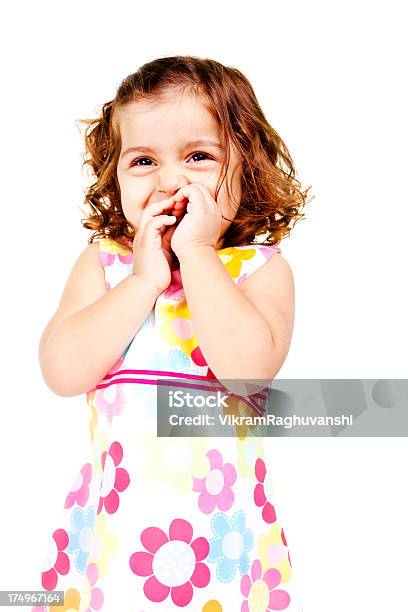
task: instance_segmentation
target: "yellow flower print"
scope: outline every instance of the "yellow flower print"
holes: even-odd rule
[[[89,605],[91,601],[92,595],[92,590],[88,580],[85,580],[83,585],[81,599],[81,612],[86,610],[90,610],[91,609]]]
[[[95,395],[95,390],[94,390],[87,393],[88,417],[89,421],[90,435],[91,441],[93,441],[98,420],[98,415],[97,410],[93,402]]]
[[[154,432],[149,434],[144,434],[143,443],[146,460],[144,466],[145,479],[161,483],[166,482],[175,493],[184,494],[192,491],[193,483],[193,477],[204,478],[208,473],[211,465],[205,453],[208,449],[207,438],[193,437],[179,437],[171,438],[157,437]]]
[[[106,516],[102,513],[96,516],[93,539],[89,556],[87,563],[89,564],[93,562],[97,564],[100,578],[104,578],[109,569],[109,560],[113,555],[117,553],[119,540],[117,535],[113,532],[108,531],[107,527]]]
[[[228,247],[219,251],[218,250],[218,255],[224,265],[232,278],[236,278],[240,275],[242,266],[242,262],[245,260],[249,260],[256,255],[256,249],[242,249],[234,247]]]
[[[202,612],[222,612],[222,607],[219,601],[213,599],[213,600],[208,601],[204,606],[203,605]]]
[[[264,458],[264,453],[263,438],[258,436],[251,436],[253,435],[243,438],[236,438],[237,457],[236,464],[236,468],[239,475],[244,478],[249,477],[254,480],[255,478],[254,466],[257,458]]]
[[[156,304],[158,315],[156,323],[161,338],[171,347],[178,347],[186,354],[190,357],[192,352],[196,347],[198,343],[194,334],[188,307],[186,301],[183,300],[178,303],[162,303]]]
[[[100,243],[100,250],[108,252],[113,254],[126,255],[133,249],[129,246],[128,248],[113,240],[109,238],[104,238],[97,241]]]
[[[77,590],[72,588],[64,592],[64,606],[55,606],[51,605],[49,608],[51,612],[78,612],[80,603],[80,595]]]
[[[278,522],[274,522],[270,527],[267,533],[263,533],[259,534],[257,543],[258,545],[258,552],[262,567],[262,572],[264,572],[270,568],[274,568],[278,569],[282,577],[281,582],[284,583],[288,582],[292,574],[292,571],[288,556],[288,547],[284,544],[281,533],[281,527]]]
[[[249,417],[253,418],[256,414],[253,409],[244,402],[238,397],[234,396],[230,396],[225,399],[225,401],[229,407],[223,407],[223,411],[224,415],[231,415],[240,417]],[[257,423],[249,424],[244,423],[235,425],[236,434],[239,439],[244,439],[253,432],[256,433],[258,427]]]

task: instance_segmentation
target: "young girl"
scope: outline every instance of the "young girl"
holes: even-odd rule
[[[95,231],[73,267],[58,308],[42,334],[39,357],[46,384],[58,395],[71,396],[86,393],[92,447],[66,498],[63,517],[50,536],[50,544],[41,575],[41,590],[64,591],[64,606],[36,606],[33,610],[142,611],[187,609],[196,612],[289,610],[300,612],[286,538],[278,519],[267,457],[269,442],[248,426],[236,425],[236,436],[167,437],[157,436],[157,395],[160,381],[185,381],[185,389],[220,389],[220,380],[274,379],[288,354],[294,322],[294,287],[290,268],[276,244],[290,232],[290,223],[304,216],[300,212],[308,190],[301,191],[287,147],[264,117],[250,83],[240,71],[208,59],[178,56],[153,60],[123,80],[114,99],[103,105],[101,117],[85,121],[86,161],[97,179],[85,194],[90,210],[83,226]],[[266,394],[256,393],[245,399],[231,393],[221,413],[236,415],[263,414]]]

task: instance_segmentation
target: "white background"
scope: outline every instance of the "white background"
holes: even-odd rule
[[[120,81],[146,61],[167,54],[189,54],[212,58],[240,69],[250,79],[267,118],[287,144],[303,185],[311,185],[315,199],[303,210],[307,216],[280,245],[293,270],[296,286],[296,319],[291,351],[279,375],[285,378],[407,378],[407,314],[406,279],[407,185],[407,102],[403,88],[406,75],[402,2],[184,2],[15,2],[2,7],[1,23],[2,89],[1,99],[1,276],[2,280],[1,351],[2,366],[0,476],[0,590],[38,588],[39,573],[51,526],[61,511],[74,475],[82,465],[88,442],[88,423],[84,398],[58,398],[43,382],[37,358],[38,342],[43,329],[55,310],[70,269],[90,235],[80,224],[85,177],[81,172],[82,141],[74,121],[95,115],[102,103],[113,98]],[[280,516],[288,541],[295,573],[305,612],[389,612],[406,610],[407,528],[408,505],[406,495],[407,438],[336,439],[330,438],[274,439],[271,457]]]

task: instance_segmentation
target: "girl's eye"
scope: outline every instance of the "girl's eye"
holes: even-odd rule
[[[197,152],[193,154],[192,157],[197,156],[195,155],[203,156],[207,158],[209,158],[209,156],[205,153]]]
[[[141,157],[134,160],[130,163],[130,166],[140,165],[136,163],[142,160],[152,161],[145,157]],[[143,164],[141,165],[145,165],[147,164]]]
[[[151,158],[143,157],[139,157],[131,162],[130,164],[131,168],[133,166],[139,166],[138,162],[143,161],[141,160],[153,161],[149,159]],[[198,152],[194,152],[191,157],[197,156],[197,155],[206,157],[210,159],[211,158],[207,155],[209,154]],[[150,164],[147,164],[143,163],[142,166],[150,166]],[[206,161],[204,160],[197,160],[200,161]]]

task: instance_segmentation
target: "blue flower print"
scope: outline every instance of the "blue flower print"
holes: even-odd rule
[[[75,554],[75,567],[80,574],[85,574],[86,563],[90,549],[92,532],[95,521],[95,508],[91,505],[86,512],[81,508],[75,508],[72,512],[70,517],[72,526],[74,527],[74,531],[68,532],[69,542],[66,552],[70,554]]]
[[[138,333],[141,333],[139,332],[144,331],[149,327],[151,316],[150,312],[149,314],[142,325],[139,329]]]
[[[217,562],[216,574],[219,581],[225,583],[232,581],[236,573],[238,566],[241,576],[248,572],[249,567],[249,557],[248,552],[254,547],[254,535],[252,530],[245,527],[246,521],[246,517],[244,512],[240,510],[234,513],[230,520],[225,513],[220,512],[214,513],[211,523],[212,530],[216,537],[209,539],[210,551],[206,561],[211,562]]]
[[[169,353],[167,357],[167,361],[172,369],[179,372],[186,372],[190,370],[190,360],[184,352],[179,349],[172,349]]]
[[[190,359],[181,349],[171,349],[166,357],[160,353],[154,354],[147,362],[146,367],[150,369],[188,373],[202,375],[201,371],[193,367]]]
[[[197,374],[201,375],[202,372],[193,367],[190,359],[182,350],[178,349],[172,349],[169,353],[167,357],[167,363],[169,364],[169,368],[177,372]]]

